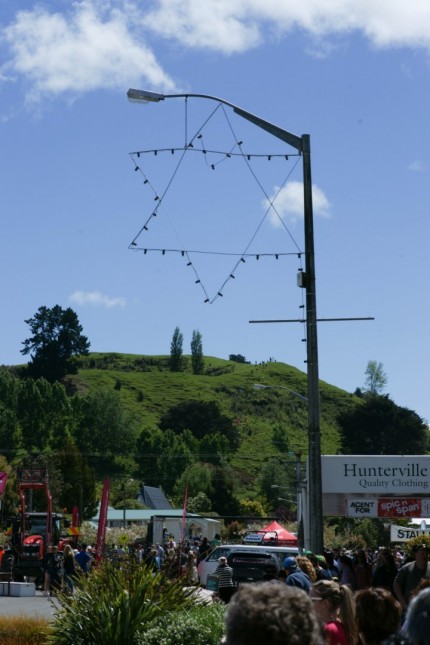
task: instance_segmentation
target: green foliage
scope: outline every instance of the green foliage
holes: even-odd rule
[[[186,400],[170,408],[161,418],[158,426],[163,430],[171,429],[178,434],[187,428],[197,439],[201,439],[206,436],[218,433],[227,437],[231,448],[236,449],[240,443],[240,439],[238,431],[230,418],[222,414],[219,407],[215,401],[197,401]]]
[[[283,459],[275,458],[266,462],[262,467],[259,481],[260,487],[260,492],[268,502],[272,509],[278,508],[280,505],[279,497],[294,499],[297,493],[296,482],[296,475],[295,471],[296,463],[294,458],[281,460]]]
[[[176,327],[172,338],[170,349],[170,370],[173,372],[178,372],[182,371],[183,365],[182,355],[183,353],[183,335],[180,331],[179,327]]]
[[[389,542],[389,534],[385,529],[383,520],[376,518],[362,518],[358,519],[342,517],[344,518],[333,518],[327,522],[327,525],[334,529],[334,534],[329,538],[325,535],[325,544],[331,547],[342,547],[350,549],[380,546],[388,546]]]
[[[161,573],[153,574],[151,570],[137,564],[130,559],[126,559],[120,568],[106,561],[87,577],[79,581],[75,595],[71,597],[60,596],[61,609],[56,613],[48,643],[56,645],[120,645],[136,643],[138,633],[142,634],[149,623],[164,615],[193,607],[192,590],[184,588],[181,579],[170,580]]]
[[[33,318],[24,321],[29,325],[32,336],[23,342],[24,348],[20,351],[24,355],[30,354],[31,359],[28,365],[29,375],[36,378],[43,377],[50,382],[63,378],[66,374],[76,372],[76,364],[73,360],[74,356],[88,354],[90,345],[87,337],[82,334],[83,329],[79,322],[77,315],[71,308],[63,309],[58,305],[50,309],[45,306],[40,307]]]
[[[411,539],[405,543],[404,548],[408,556],[414,557],[414,549],[417,545],[426,544],[430,550],[430,535],[426,534],[423,534]]]
[[[188,430],[177,435],[171,430],[161,431],[157,429],[144,429],[137,442],[138,454],[136,458],[139,477],[148,485],[162,486],[168,495],[172,492],[176,481],[181,475],[188,465],[194,461],[197,453],[197,442]]]
[[[212,504],[208,496],[204,493],[200,491],[195,497],[188,497],[187,505],[187,509],[189,513],[207,513],[212,511]]]
[[[239,354],[230,354],[229,356],[229,360],[234,362],[241,363],[243,364],[248,363],[243,355]]]
[[[374,360],[368,361],[365,373],[366,380],[365,381],[365,391],[373,395],[382,394],[385,388],[388,381],[387,375],[384,371],[382,363]]]
[[[362,400],[362,404],[352,411],[340,415],[339,422],[342,429],[344,452],[350,454],[414,455],[426,453],[429,449],[429,432],[426,424],[416,413],[408,409],[397,405],[387,396],[367,395]]]
[[[194,374],[198,375],[203,374],[204,368],[202,337],[201,333],[197,330],[194,330],[192,335],[191,346],[191,358],[192,370]]]
[[[110,471],[120,470],[117,457],[124,454],[130,455],[135,452],[137,429],[133,418],[124,408],[119,392],[105,388],[100,388],[92,391],[82,398],[74,398],[75,421],[77,426],[76,431],[76,442],[82,453],[92,455],[93,464],[97,472],[102,475]]]
[[[221,642],[224,626],[225,605],[219,604],[197,606],[188,611],[181,611],[174,614],[168,614],[153,621],[138,639],[138,645],[191,645],[217,645]]]
[[[261,502],[257,500],[242,499],[240,502],[239,509],[241,515],[246,517],[263,517],[267,515],[266,510]]]

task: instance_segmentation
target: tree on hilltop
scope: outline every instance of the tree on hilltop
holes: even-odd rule
[[[203,374],[204,368],[202,337],[201,333],[197,330],[194,330],[192,335],[191,346],[191,360],[193,373],[197,375]]]
[[[28,374],[35,378],[43,377],[51,383],[62,378],[69,373],[77,373],[77,367],[73,357],[88,354],[90,345],[87,337],[82,334],[83,329],[79,322],[77,314],[70,308],[62,309],[58,304],[51,308],[42,305],[33,317],[25,321],[30,327],[32,336],[23,342],[24,348],[20,351],[24,355],[30,355],[31,360],[28,364]]]
[[[171,343],[170,350],[170,370],[174,372],[178,372],[182,371],[183,335],[180,331],[179,327],[176,327],[174,331]]]

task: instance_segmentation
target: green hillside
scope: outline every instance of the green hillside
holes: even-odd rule
[[[307,450],[307,408],[306,403],[286,390],[275,386],[289,388],[306,397],[306,374],[295,368],[282,363],[272,362],[255,365],[235,362],[212,357],[205,357],[205,370],[203,375],[193,375],[189,356],[184,356],[184,371],[177,373],[169,371],[169,356],[148,356],[111,353],[94,353],[79,359],[79,370],[77,374],[68,377],[68,388],[82,395],[98,387],[117,389],[126,409],[138,419],[140,427],[153,427],[170,407],[184,401],[215,401],[223,413],[233,419],[240,431],[242,441],[238,452],[230,457],[237,476],[241,491],[251,492],[262,465],[268,458],[279,457],[290,458],[288,452],[301,452],[305,457]],[[322,453],[335,454],[341,451],[341,442],[337,421],[338,414],[356,406],[359,400],[354,395],[321,381],[321,413]],[[273,428],[286,429],[288,440],[287,451],[285,444],[281,448],[272,441]],[[253,384],[263,384],[276,389],[256,389]]]

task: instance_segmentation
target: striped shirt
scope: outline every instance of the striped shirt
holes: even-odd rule
[[[233,578],[233,570],[230,566],[226,565],[218,565],[214,573],[214,574],[218,576],[218,588],[225,587],[230,587],[234,586],[232,578]]]

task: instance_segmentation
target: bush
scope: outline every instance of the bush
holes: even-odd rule
[[[138,645],[190,645],[219,645],[223,634],[225,606],[221,604],[195,606],[190,612],[185,610],[174,614],[164,615],[150,624],[144,632],[140,634],[137,641]]]
[[[87,577],[78,580],[74,597],[59,596],[61,608],[57,613],[52,626],[52,633],[47,642],[56,645],[131,645],[136,642],[137,633],[143,631],[145,624],[169,612],[175,612],[195,606],[194,589],[184,589],[181,580],[170,580],[162,573],[153,574],[151,570],[126,557],[121,563],[121,567],[109,562],[105,562]]]

